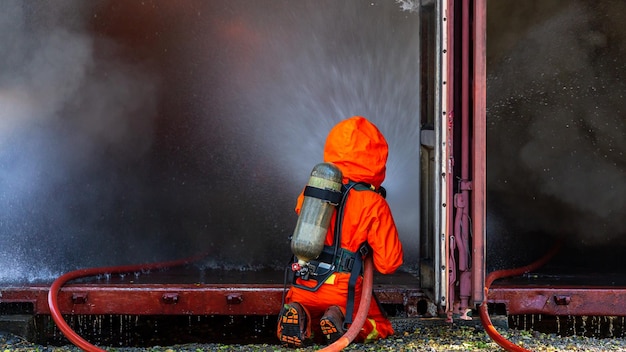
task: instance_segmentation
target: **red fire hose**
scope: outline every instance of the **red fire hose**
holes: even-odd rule
[[[104,267],[85,269],[81,269],[66,273],[58,278],[52,283],[48,296],[48,303],[51,315],[60,330],[68,339],[72,343],[83,350],[89,352],[100,352],[104,350],[90,343],[78,335],[67,323],[64,319],[58,306],[58,294],[61,288],[68,282],[75,279],[93,276],[109,274],[117,274],[150,270],[155,270],[173,267],[187,264],[207,256],[205,254],[197,256],[175,261],[123,266]]]
[[[187,264],[202,257],[198,256],[193,258],[176,261],[150,264],[123,266],[105,267],[86,269],[80,269],[65,274],[56,279],[51,286],[48,296],[48,303],[52,318],[62,332],[68,339],[72,343],[86,352],[104,352],[104,350],[90,343],[77,334],[67,323],[64,319],[58,306],[58,293],[63,286],[68,282],[76,279],[93,276],[108,274],[116,274],[146,270],[153,270],[172,267]],[[362,293],[360,301],[359,309],[352,324],[346,333],[334,343],[321,350],[322,351],[340,351],[351,343],[360,331],[366,320],[372,298],[371,294],[373,286],[373,263],[371,257],[369,256],[364,259],[364,275]]]
[[[340,351],[347,346],[354,340],[361,330],[367,318],[372,297],[373,279],[373,262],[371,256],[367,256],[364,260],[364,267],[362,292],[358,310],[354,320],[350,327],[345,334],[332,344],[320,350],[328,352],[333,351]]]
[[[546,263],[556,254],[562,245],[562,241],[559,241],[542,257],[538,260],[524,267],[494,271],[487,276],[485,281],[484,298],[479,311],[482,324],[487,333],[496,343],[507,351],[530,352],[529,350],[517,345],[500,335],[493,325],[489,317],[487,305],[488,293],[491,284],[496,280],[502,278],[521,275],[528,272],[533,271],[544,265]]]

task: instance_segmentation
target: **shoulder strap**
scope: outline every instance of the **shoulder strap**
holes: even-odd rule
[[[343,185],[342,190],[343,191],[344,190],[346,186],[353,184],[353,188],[358,191],[362,191],[366,190],[373,191],[379,194],[384,198],[386,198],[386,189],[382,186],[380,186],[377,190],[373,185],[363,182],[359,182],[349,181],[347,185]]]
[[[363,243],[355,255],[355,260],[350,275],[348,286],[348,295],[346,305],[346,311],[344,323],[344,329],[347,329],[352,322],[352,318],[354,306],[356,281],[361,274],[362,269],[363,259],[369,252],[369,247],[367,243]],[[374,186],[363,182],[359,182],[349,181],[348,184],[343,186],[342,190],[344,194],[340,208],[341,212],[338,211],[335,232],[335,246],[340,246],[341,236],[341,224],[340,220],[343,216],[343,206],[351,188],[360,191],[373,191],[380,194],[384,198],[386,195],[386,190],[381,186],[377,191]]]

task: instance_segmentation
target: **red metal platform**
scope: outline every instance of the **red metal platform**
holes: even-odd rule
[[[562,273],[558,275],[551,275],[543,273],[533,273],[524,276],[496,281],[492,286],[489,293],[489,302],[505,304],[509,315],[540,314],[559,316],[626,316],[626,278],[623,274],[597,273],[586,273],[582,271],[575,274]]]
[[[63,287],[59,295],[59,307],[64,314],[88,315],[107,314],[152,315],[156,314],[175,315],[275,315],[280,308],[283,294],[283,273],[276,271],[256,271],[190,270],[186,268],[176,268],[150,273],[140,273],[79,280]],[[626,316],[626,284],[620,275],[592,275],[571,277],[562,274],[559,278],[541,277],[527,277],[496,281],[489,290],[488,303],[505,304],[508,314],[584,315]],[[381,304],[401,306],[409,317],[423,316],[429,299],[419,287],[418,279],[409,273],[402,272],[392,275],[376,276],[374,290]],[[34,314],[50,314],[47,299],[50,283],[12,284],[0,288],[0,303],[32,303]]]
[[[244,272],[237,271],[203,270],[198,271],[180,268],[145,274],[140,273],[121,276],[101,277],[71,283],[63,287],[59,295],[58,303],[62,314],[89,315],[112,314],[140,315],[276,315],[280,309],[283,295],[283,273],[278,271]],[[381,304],[401,306],[408,316],[416,316],[423,315],[428,299],[419,288],[417,278],[407,273],[398,273],[393,275],[376,277],[374,290]],[[0,288],[0,303],[33,303],[33,315],[50,314],[47,299],[49,283],[24,285],[16,284]]]

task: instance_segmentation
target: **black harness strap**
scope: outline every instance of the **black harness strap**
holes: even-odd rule
[[[365,242],[356,254],[355,257],[355,261],[351,273],[349,280],[348,289],[348,294],[346,308],[346,313],[344,323],[344,329],[348,329],[348,325],[352,323],[352,318],[354,307],[355,294],[355,290],[357,279],[360,275],[362,270],[363,258],[369,254],[369,246]]]
[[[344,329],[347,329],[352,322],[352,317],[354,308],[355,292],[356,283],[358,278],[362,273],[363,259],[369,254],[370,250],[369,245],[365,242],[361,246],[355,256],[355,260],[349,280],[348,289],[348,294],[346,308],[346,313],[344,323]],[[386,198],[386,191],[382,186],[377,189],[366,183],[359,182],[358,184],[351,181],[348,185],[352,184],[350,188],[353,188],[358,191],[367,190],[373,191],[379,193],[384,198]]]
[[[304,191],[304,196],[308,196],[320,199],[328,202],[334,205],[338,205],[341,201],[343,196],[343,192],[326,189],[321,189],[316,187],[312,187],[307,185]]]

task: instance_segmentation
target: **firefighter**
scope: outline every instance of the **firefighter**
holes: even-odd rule
[[[337,237],[334,224],[340,222],[339,239],[340,250],[335,252],[348,253],[358,260],[364,248],[368,249],[373,258],[375,269],[382,274],[392,274],[403,262],[403,253],[397,230],[389,207],[384,197],[384,189],[381,185],[385,177],[388,146],[384,137],[374,124],[359,115],[339,122],[328,134],[324,148],[324,162],[331,163],[340,168],[346,199],[342,210],[336,210],[341,218],[333,216],[324,241],[325,248],[332,248]],[[333,343],[346,332],[345,316],[351,312],[350,323],[358,311],[363,277],[358,272],[351,299],[349,283],[352,273],[348,267],[344,268],[333,258],[336,270],[318,285],[316,281],[297,276],[287,294],[279,318],[277,334],[282,344],[291,347],[300,347],[321,332],[327,343]],[[366,321],[355,342],[368,342],[394,334],[393,328],[376,301],[372,299]],[[295,210],[299,215],[303,203],[304,193],[298,196]]]

